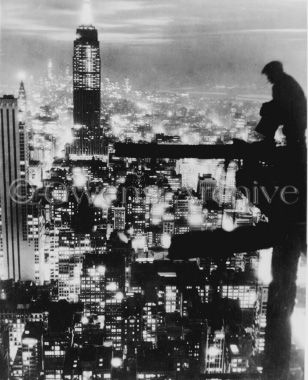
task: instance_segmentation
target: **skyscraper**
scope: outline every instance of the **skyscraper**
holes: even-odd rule
[[[27,122],[27,98],[25,89],[23,81],[21,81],[18,94],[18,115],[19,137],[19,146],[20,168],[20,178],[23,182],[20,187],[20,191],[22,198],[26,199],[27,195],[27,182],[29,178],[29,154],[28,143]],[[28,231],[27,220],[27,204],[26,202],[21,205],[22,228],[23,240],[26,241],[28,236],[27,231]]]
[[[100,111],[101,103],[100,99],[101,93],[101,69],[100,50],[97,30],[92,24],[91,12],[89,0],[85,0],[83,11],[83,24],[77,28],[77,37],[74,43],[73,70],[73,91],[74,113],[74,127],[75,141],[71,150],[73,154],[90,156],[102,154],[102,131],[100,125]]]
[[[26,119],[27,105],[27,98],[24,83],[25,82],[21,81],[20,84],[18,95],[18,102],[19,120],[20,122],[25,123]]]
[[[0,232],[0,279],[32,280],[34,276],[32,272],[34,271],[34,255],[31,254],[31,248],[27,243],[27,234],[24,209],[25,199],[26,153],[25,124],[18,113],[18,109],[17,99],[10,95],[7,95],[0,99],[0,180],[2,184],[0,191],[0,215],[1,219]]]
[[[207,201],[214,200],[213,197],[217,184],[217,181],[209,174],[205,174],[207,175],[200,176],[199,174],[198,179],[197,191],[199,196],[203,203],[206,203]]]

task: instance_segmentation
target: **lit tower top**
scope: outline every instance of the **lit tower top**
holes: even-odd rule
[[[77,37],[74,43],[73,72],[74,108],[74,123],[84,125],[89,128],[98,127],[100,118],[100,92],[101,70],[100,50],[97,29],[91,23],[91,8],[89,0],[84,0],[83,11],[83,24],[77,28]]]
[[[81,19],[81,24],[84,26],[88,26],[93,25],[93,17],[91,4],[91,0],[84,0],[83,3]]]
[[[50,82],[53,78],[53,64],[51,59],[48,60],[47,68],[47,72],[48,80],[50,80]]]
[[[26,93],[23,80],[22,82],[21,80],[18,95],[18,107],[19,117],[19,121],[24,122],[25,122],[27,109],[27,102]]]

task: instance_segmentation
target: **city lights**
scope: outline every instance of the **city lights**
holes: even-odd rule
[[[83,325],[87,325],[89,322],[89,321],[88,317],[84,316],[81,318],[81,322]]]
[[[237,345],[233,344],[230,344],[230,349],[232,353],[232,354],[237,355],[239,354],[239,350]]]
[[[221,350],[217,347],[215,346],[210,346],[207,353],[209,356],[213,357],[217,356],[221,354]]]
[[[25,81],[27,76],[26,72],[21,70],[17,73],[17,79],[20,81]]]
[[[112,291],[112,292],[117,290],[118,288],[118,286],[116,282],[109,282],[111,283],[107,284],[106,289],[108,291]]]
[[[132,248],[137,251],[138,250],[143,250],[146,246],[146,240],[144,236],[138,236],[132,240]]]
[[[77,187],[78,188],[82,188],[86,186],[87,180],[88,180],[86,175],[83,170],[83,169],[76,167],[74,168],[73,169],[73,185]]]
[[[222,229],[223,229],[228,232],[230,232],[234,230],[235,226],[235,224],[232,216],[227,214],[228,213],[224,213],[222,219]]]
[[[124,296],[125,295],[121,292],[117,292],[115,296],[115,299],[119,302],[121,302],[123,300]]]
[[[250,185],[268,191],[282,182],[287,169],[279,167],[279,179],[275,178],[275,166],[285,152],[285,126],[279,127],[274,137],[279,149],[268,143],[270,152],[279,152],[279,160],[268,160],[262,135],[256,133],[262,104],[271,94],[256,82],[256,56],[236,54],[245,48],[244,40],[248,35],[250,44],[273,27],[265,18],[262,33],[251,33],[260,17],[256,8],[247,33],[241,33],[241,50],[233,33],[225,32],[220,20],[228,12],[243,16],[243,31],[249,5],[242,9],[226,3],[224,11],[208,2],[206,12],[199,12],[198,0],[172,6],[155,0],[144,6],[143,2],[81,0],[79,26],[74,1],[62,1],[61,9],[48,1],[36,10],[38,17],[49,24],[28,26],[27,6],[14,7],[7,1],[8,17],[4,17],[4,35],[9,37],[2,54],[5,59],[18,56],[16,62],[4,64],[2,92],[19,94],[0,96],[0,183],[0,334],[3,380],[168,379],[227,378],[267,376],[264,359],[272,346],[277,363],[288,339],[269,341],[275,334],[281,337],[289,323],[292,330],[292,346],[285,357],[290,357],[290,376],[300,378],[303,362],[307,260],[302,251],[297,270],[295,308],[285,302],[294,295],[296,257],[279,254],[283,238],[294,251],[300,237],[289,230],[289,213],[274,202],[263,205],[243,190]],[[282,257],[289,265],[280,265],[284,278],[293,278],[292,287],[277,280],[277,264]],[[206,15],[212,17],[205,37],[202,26],[185,36],[193,18],[197,25],[206,25]],[[214,40],[221,43],[212,56],[207,55],[205,64],[198,60]],[[283,315],[273,336],[268,331],[275,321],[277,309]],[[24,24],[17,28],[11,23],[24,12]],[[253,235],[268,228],[273,237]],[[198,30],[208,41],[199,47]],[[234,53],[221,56],[226,45]],[[33,37],[34,29],[43,29],[39,36]],[[15,32],[18,36],[17,44],[11,39]],[[282,44],[276,44],[275,52],[279,53]],[[274,294],[272,289],[286,285]],[[291,12],[302,9],[299,3]],[[301,171],[297,163],[294,175]],[[70,46],[62,42],[70,38]],[[178,18],[183,25],[177,29]],[[23,195],[24,203],[16,196]]]
[[[117,368],[121,367],[123,362],[121,358],[115,357],[113,357],[111,363],[112,367]]]
[[[307,336],[305,331],[306,325],[306,311],[304,307],[299,307],[295,306],[293,313],[291,317],[291,323],[293,338],[292,336],[293,341],[299,348],[304,349],[306,344],[306,336]]]
[[[168,234],[166,233],[162,235],[161,242],[163,248],[168,249],[170,247],[171,243],[171,236]]]
[[[259,281],[265,285],[267,285],[271,282],[272,278],[271,270],[272,252],[272,248],[268,249],[259,251],[259,257],[257,274]]]
[[[97,267],[97,270],[100,275],[104,275],[106,271],[106,267],[102,265],[101,265]]]

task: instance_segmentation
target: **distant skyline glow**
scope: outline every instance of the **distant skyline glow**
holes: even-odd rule
[[[21,68],[31,75],[41,75],[46,69],[48,59],[52,58],[55,69],[62,65],[71,65],[72,47],[76,29],[81,23],[86,24],[93,23],[98,30],[102,49],[103,75],[118,79],[129,77],[132,82],[147,88],[156,87],[170,88],[193,87],[201,87],[210,84],[227,84],[245,86],[253,83],[269,92],[264,79],[260,74],[261,68],[270,60],[277,59],[283,62],[287,71],[306,87],[306,0],[232,0],[192,0],[188,2],[183,0],[91,0],[56,0],[50,1],[26,0],[2,1],[1,83],[15,87],[16,74]],[[91,6],[95,14],[95,20],[91,14]]]

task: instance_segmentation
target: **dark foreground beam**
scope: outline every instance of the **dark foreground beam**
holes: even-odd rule
[[[273,146],[260,146],[252,144],[239,143],[227,145],[187,145],[165,144],[152,144],[116,143],[115,146],[115,153],[117,157],[150,158],[170,158],[175,159],[188,158],[211,159],[243,159],[251,157],[256,158],[256,154],[259,159],[265,159],[273,155]],[[274,149],[275,156],[283,154],[286,148],[281,147]]]
[[[199,231],[191,232],[181,235],[177,235],[173,236],[169,252],[169,258],[174,260],[201,257],[225,258],[234,253],[237,253],[269,248],[280,242],[283,237],[283,231],[277,229],[272,225],[268,223],[260,223],[256,226],[252,227],[241,227],[231,232],[228,232],[221,229],[217,229],[213,231]]]

